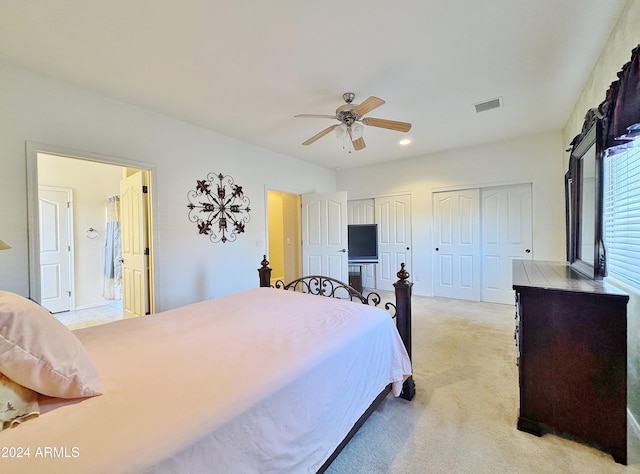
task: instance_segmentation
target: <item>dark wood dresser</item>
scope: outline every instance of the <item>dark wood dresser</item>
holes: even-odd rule
[[[627,464],[627,309],[628,295],[604,282],[585,277],[563,262],[513,260],[513,288],[516,294],[516,340],[518,355],[520,398],[520,411],[517,425],[518,429],[540,436],[549,430],[574,436],[612,454],[616,462]]]

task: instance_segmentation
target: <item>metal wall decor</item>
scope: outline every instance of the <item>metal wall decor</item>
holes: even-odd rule
[[[236,185],[232,177],[228,175],[209,173],[204,180],[197,180],[196,189],[188,192],[188,216],[190,221],[196,223],[200,234],[209,236],[211,242],[220,242],[235,241],[238,234],[244,232],[246,223],[250,221],[250,199],[244,195],[242,186]]]

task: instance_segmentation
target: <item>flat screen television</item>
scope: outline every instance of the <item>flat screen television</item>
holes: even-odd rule
[[[352,224],[348,226],[348,264],[378,263],[378,239],[377,224]]]

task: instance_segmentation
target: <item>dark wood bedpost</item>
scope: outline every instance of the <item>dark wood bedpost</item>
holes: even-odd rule
[[[268,265],[269,263],[265,254],[261,263],[261,267],[258,269],[260,282],[260,287],[270,287],[270,282],[272,269]]]
[[[398,281],[392,285],[395,287],[396,311],[396,325],[408,353],[410,360],[412,355],[411,346],[412,348],[411,335],[411,290],[414,283],[408,282],[409,274],[405,269],[405,263],[401,263],[401,270],[397,273]],[[415,385],[412,375],[404,382],[402,391],[400,397],[407,400],[412,400],[415,395]]]

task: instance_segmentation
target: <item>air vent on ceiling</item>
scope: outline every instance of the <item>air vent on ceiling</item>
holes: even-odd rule
[[[474,103],[474,107],[477,113],[483,112],[489,110],[501,107],[502,105],[502,98],[496,98],[475,104]]]

